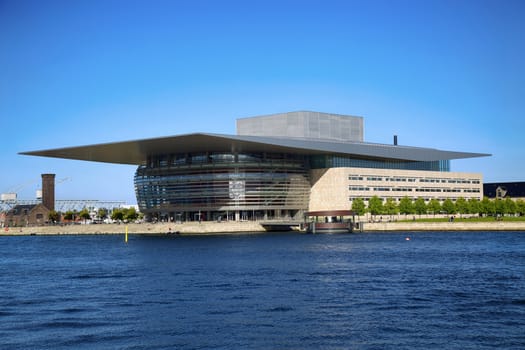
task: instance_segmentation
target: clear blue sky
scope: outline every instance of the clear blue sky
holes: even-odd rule
[[[1,151],[0,193],[17,188],[21,199],[33,199],[40,183],[40,173],[55,172],[58,180],[68,178],[57,185],[57,199],[95,199],[135,201],[133,186],[134,166],[128,166],[25,156],[17,152],[199,132],[235,133],[235,119],[240,117],[299,110],[310,110],[363,116],[365,120],[365,141],[391,144],[394,133],[398,135],[400,144],[461,151],[492,153],[492,157],[452,161],[452,171],[483,172],[485,182],[525,180],[525,0],[434,1],[430,0],[310,1],[212,1],[131,1],[80,1],[0,0],[0,93]]]

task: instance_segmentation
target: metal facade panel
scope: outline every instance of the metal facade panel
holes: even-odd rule
[[[244,118],[237,119],[237,135],[304,138],[343,141],[363,141],[363,119],[362,117],[324,113],[308,111],[299,111],[286,113]]]

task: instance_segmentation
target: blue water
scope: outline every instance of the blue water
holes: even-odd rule
[[[369,349],[525,349],[525,232],[430,232],[425,233],[384,233],[344,235],[307,235],[291,234],[173,237],[132,236],[126,245],[122,236],[0,236],[0,349]]]

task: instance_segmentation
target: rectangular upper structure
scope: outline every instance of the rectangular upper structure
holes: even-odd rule
[[[363,117],[306,111],[291,112],[251,117],[237,119],[237,135],[248,136],[255,136],[278,137],[301,138],[315,140],[350,141],[359,142],[363,142]]]

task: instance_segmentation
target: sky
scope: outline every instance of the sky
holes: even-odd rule
[[[487,157],[451,161],[451,170],[483,174],[484,182],[525,181],[525,0],[419,0],[315,1],[143,0],[63,0],[0,0],[0,160],[0,193],[17,192],[19,199],[34,199],[43,173],[56,173],[56,199],[77,199],[120,200],[132,204],[136,203],[133,185],[135,166],[120,165],[19,155],[20,152],[202,132],[236,134],[236,118],[301,110],[364,116],[364,141],[391,144],[395,134],[400,145],[493,154]]]

